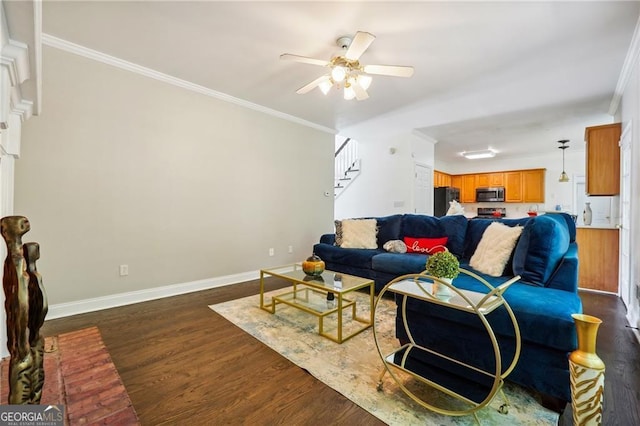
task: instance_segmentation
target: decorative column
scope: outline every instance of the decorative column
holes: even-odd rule
[[[593,425],[602,425],[602,406],[603,398],[605,365],[596,353],[596,344],[597,330],[602,322],[599,318],[582,314],[572,314],[576,325],[578,341],[578,349],[572,352],[569,357],[571,393],[572,400],[573,422],[574,426]]]

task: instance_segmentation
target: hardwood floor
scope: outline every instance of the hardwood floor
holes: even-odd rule
[[[380,425],[385,424],[209,309],[208,305],[259,293],[258,280],[245,283],[55,320],[47,321],[42,330],[46,337],[94,325],[98,326],[143,425],[180,424],[285,424]],[[604,319],[598,337],[598,352],[607,365],[604,425],[640,425],[640,348],[624,318],[624,308],[618,297],[582,292],[585,313]],[[286,282],[271,278],[267,285],[270,290],[285,286]]]

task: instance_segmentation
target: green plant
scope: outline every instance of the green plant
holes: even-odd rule
[[[459,261],[450,251],[443,251],[434,254],[429,257],[426,264],[426,269],[429,275],[440,278],[450,278],[452,279],[457,277],[459,273]]]

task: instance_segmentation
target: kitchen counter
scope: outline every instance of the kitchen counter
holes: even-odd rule
[[[576,228],[581,229],[619,229],[617,225],[576,225]]]

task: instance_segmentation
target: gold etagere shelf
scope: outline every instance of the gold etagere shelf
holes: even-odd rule
[[[425,273],[404,275],[389,282],[379,293],[374,305],[374,316],[379,302],[386,292],[394,293],[401,309],[402,321],[409,342],[389,353],[383,353],[379,342],[374,320],[374,338],[376,347],[384,365],[378,384],[378,390],[382,390],[384,375],[389,373],[404,393],[417,403],[428,409],[441,414],[453,416],[473,415],[479,423],[476,412],[490,404],[499,391],[504,400],[498,411],[507,415],[510,404],[502,389],[505,379],[515,367],[519,358],[521,346],[520,330],[514,313],[503,297],[503,293],[515,282],[519,280],[521,276],[516,276],[497,287],[493,286],[480,276],[470,271],[460,268],[460,273],[468,275],[478,280],[488,288],[488,294],[460,289],[449,283]],[[438,352],[437,348],[427,348],[416,343],[407,322],[407,303],[408,299],[416,299],[475,315],[479,318],[487,333],[492,346],[495,363],[495,371],[486,371]],[[509,366],[503,372],[502,365],[503,361],[497,338],[487,317],[501,306],[505,309],[512,322],[515,340],[514,356]],[[399,372],[404,372],[423,383],[463,402],[464,409],[459,409],[440,407],[426,401],[406,386]],[[414,371],[411,356],[414,351],[419,351],[423,362],[433,359],[433,363],[422,364],[421,375]],[[446,379],[454,376],[447,369],[457,369],[456,379],[458,384],[451,387],[451,380]]]

